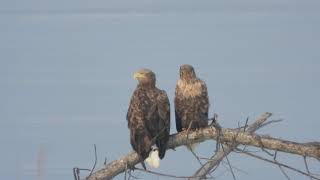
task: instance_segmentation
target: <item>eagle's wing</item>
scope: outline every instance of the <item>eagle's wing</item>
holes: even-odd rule
[[[159,149],[159,157],[162,159],[164,157],[167,146],[167,143],[169,139],[170,131],[170,105],[168,97],[165,91],[161,90],[159,93],[157,100],[157,107],[159,117],[158,126],[158,131],[159,135],[157,139],[156,143]]]
[[[178,85],[178,84],[176,85],[175,94],[174,104],[175,108],[175,114],[176,128],[178,132],[181,132],[182,130],[182,117],[179,116],[181,116],[181,112],[183,104],[182,99],[182,95],[180,91],[181,91]]]
[[[201,84],[201,93],[199,97],[199,110],[202,116],[201,119],[204,123],[207,123],[208,119],[209,103],[209,99],[208,94],[207,87],[204,81],[200,80],[199,80]]]
[[[141,163],[149,154],[150,148],[152,144],[152,138],[150,134],[146,128],[145,121],[145,116],[143,104],[141,102],[143,101],[139,92],[138,88],[133,94],[130,103],[127,115],[128,126],[130,130],[130,141],[133,148],[141,157]]]
[[[128,125],[128,128],[130,128],[130,120],[132,116],[133,112],[133,109],[134,103],[136,100],[135,101],[137,94],[136,96],[136,92],[134,92],[132,96],[130,101],[129,106],[126,117]]]

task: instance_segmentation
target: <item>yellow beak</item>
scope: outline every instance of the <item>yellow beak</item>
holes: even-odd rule
[[[145,76],[143,74],[139,72],[135,72],[133,76],[134,79],[139,80],[137,79],[141,78]]]

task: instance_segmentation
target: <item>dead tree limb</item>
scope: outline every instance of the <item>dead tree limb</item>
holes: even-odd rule
[[[215,167],[219,165],[219,164],[223,159],[226,156],[234,150],[239,144],[240,143],[234,143],[230,145],[227,145],[223,148],[222,148],[215,154],[211,157],[211,159],[206,162],[202,167],[198,169],[194,175],[194,178],[189,178],[193,180],[198,180],[203,178]],[[258,117],[256,121],[247,128],[245,132],[251,134],[262,126],[265,121],[271,116],[271,113],[264,113]]]
[[[311,142],[313,143],[300,143],[264,136],[255,134],[251,134],[240,132],[236,129],[232,129],[222,128],[220,134],[222,134],[220,137],[220,142],[238,143],[240,144],[247,145],[289,153],[316,158],[316,159],[320,160],[320,147],[319,143]],[[106,165],[106,166],[99,170],[95,172],[89,177],[86,178],[89,180],[103,180],[110,179],[121,173],[125,171],[126,167],[132,167],[140,161],[136,152],[132,152],[127,155]],[[189,132],[188,134],[184,133],[180,133],[171,135],[168,144],[168,149],[172,149],[186,144],[193,143],[202,142],[208,140],[215,140],[219,137],[219,133],[213,128],[209,127],[197,131]]]

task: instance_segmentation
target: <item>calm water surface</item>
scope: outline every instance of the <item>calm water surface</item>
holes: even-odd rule
[[[98,168],[102,167],[105,158],[110,161],[128,153],[131,149],[125,118],[129,100],[136,83],[132,78],[132,73],[139,68],[146,67],[154,70],[157,75],[159,87],[167,91],[173,105],[173,96],[179,65],[189,63],[195,66],[198,75],[208,83],[211,106],[210,114],[218,113],[220,123],[226,127],[238,127],[238,122],[244,123],[247,116],[252,120],[264,111],[274,112],[274,119],[284,118],[283,122],[261,129],[261,133],[296,141],[315,141],[320,139],[319,102],[320,78],[320,5],[319,1],[227,1],[204,1],[195,3],[191,1],[142,1],[121,3],[116,1],[105,2],[65,1],[44,2],[33,0],[29,2],[0,1],[0,144],[0,179],[32,180],[37,179],[73,179],[72,167],[91,168],[94,161],[93,144],[97,144],[98,158]],[[238,168],[235,172],[238,179],[285,179],[278,168],[239,154],[231,154],[230,159],[232,165]],[[166,158],[162,163],[159,171],[178,175],[191,175],[199,166],[195,158],[184,148],[178,148],[177,151],[168,151]],[[215,149],[215,142],[204,142],[197,150],[200,156],[209,157]],[[280,160],[304,169],[302,158],[291,156],[280,156]],[[213,175],[223,179],[232,178],[224,163]],[[320,174],[319,164],[310,159],[311,172]],[[149,179],[158,177],[136,173],[141,179]],[[307,179],[294,173],[288,173],[294,179]],[[176,132],[172,112],[172,132]],[[124,179],[122,175],[114,179]],[[81,172],[83,178],[87,172]]]

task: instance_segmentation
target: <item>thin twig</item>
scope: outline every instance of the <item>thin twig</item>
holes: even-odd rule
[[[294,171],[303,175],[308,176],[306,177],[311,177],[317,180],[320,180],[320,178],[318,178],[310,174],[309,176],[309,174],[304,172],[300,170],[287,165],[279,162],[276,162],[272,160],[267,159],[257,155],[244,151],[241,152],[241,150],[237,148],[238,152],[239,150],[241,154],[242,153],[255,158],[268,162],[274,164],[279,165],[286,168]]]
[[[218,126],[218,124],[212,126],[215,128],[215,129],[217,133],[216,144],[216,148],[215,152],[218,152],[220,150],[220,146],[221,142],[220,140],[222,135],[221,132],[221,130]],[[213,127],[211,126],[210,126],[211,128]]]
[[[92,171],[90,169],[82,168],[74,167],[73,170],[73,172],[75,180],[80,180],[80,171]]]
[[[179,176],[175,175],[167,174],[162,173],[149,170],[145,170],[140,168],[135,168],[135,170],[139,170],[140,171],[145,172],[156,175],[165,177],[172,178],[183,179],[196,178],[196,176]],[[215,179],[213,178],[205,178],[208,179]]]
[[[262,124],[260,127],[261,128],[273,123],[283,122],[282,121],[284,120],[282,119],[279,119],[275,120],[271,120]]]
[[[131,169],[129,169],[128,173],[129,175],[128,180],[130,180],[131,176]]]
[[[80,174],[79,176],[80,173],[79,168],[75,167],[74,169],[73,167],[73,171],[74,179],[76,180],[80,180]]]
[[[247,117],[244,128],[243,127],[243,132],[245,132],[247,127],[248,127],[248,125],[249,117]]]
[[[203,166],[203,162],[202,164],[201,160],[197,154],[190,148],[189,151],[190,149],[190,151],[197,160],[201,166]]]
[[[233,171],[232,165],[231,164],[227,156],[228,156],[229,152],[226,153],[225,149],[224,148],[223,144],[221,144],[221,147],[223,152],[226,159],[231,173],[234,180],[236,180],[236,177]],[[239,134],[240,130],[239,128],[238,131],[238,132],[234,138],[234,141],[230,144],[232,145],[227,145],[228,148],[232,148],[234,147],[236,143],[235,142],[237,141],[235,141]]]
[[[225,154],[225,157],[227,161],[228,165],[230,169],[230,171],[232,175],[234,180],[236,180],[236,177],[233,171],[233,169],[229,160],[228,155],[229,154]],[[224,147],[222,144],[221,146],[223,150],[224,153],[225,151],[224,152]]]
[[[311,174],[309,170],[308,164],[307,163],[306,156],[303,156],[304,162],[306,169],[307,173],[309,174],[310,180],[312,180],[312,177],[310,176]]]
[[[289,180],[291,180],[287,173],[285,171],[280,165],[279,168],[284,176]]]
[[[233,165],[232,164],[232,168],[237,171],[242,173],[248,175],[249,173]],[[222,161],[221,166],[222,164],[225,168],[229,169],[229,166],[228,168],[226,164],[228,164],[224,161]]]
[[[289,180],[290,180],[290,178],[283,168],[282,167],[282,166],[278,165],[280,164],[277,164],[283,175]],[[275,151],[274,158],[274,162],[279,163],[276,159],[277,157],[277,151]]]
[[[231,173],[234,180],[236,180],[236,177],[233,171],[233,169],[228,157],[227,157],[229,153],[228,151],[227,154],[224,148],[223,144],[221,144],[222,150],[227,161],[227,163],[229,167]],[[236,140],[241,130],[241,128],[239,128],[237,133],[235,137],[234,135],[234,139],[230,145],[227,145],[228,148],[233,149],[237,146],[236,144]],[[246,123],[243,129],[246,129],[247,124],[248,120],[248,119],[247,117]],[[238,124],[238,127],[240,127],[240,124]]]
[[[217,123],[218,118],[218,114],[216,113],[215,112],[213,118],[208,119],[209,122],[211,119],[212,122],[208,125],[211,126],[215,123]]]
[[[130,180],[130,178],[136,179],[140,179],[139,178],[133,175],[132,174],[132,170],[129,170],[128,175],[129,173],[129,177],[128,180]]]
[[[89,175],[89,178],[91,176],[96,166],[97,162],[97,155],[96,148],[96,144],[94,144],[95,160],[94,164]]]
[[[255,136],[255,138],[260,145],[261,150],[270,156],[273,157],[274,155],[266,150],[264,147],[264,145],[262,141],[260,136]]]
[[[128,167],[126,162],[126,167],[125,171],[124,180],[128,179],[127,178],[127,168],[128,170],[127,166]]]
[[[190,151],[197,160],[202,167],[203,165],[203,163],[202,163],[200,158],[191,148],[189,149]],[[209,175],[212,177],[213,177],[210,173]]]
[[[211,117],[212,122],[210,123],[209,127],[212,127],[210,128],[214,127],[217,133],[216,144],[216,148],[215,152],[218,152],[219,151],[221,142],[220,141],[222,135],[221,131],[221,127],[219,123],[218,122],[218,114],[214,113],[214,115],[212,119]]]

